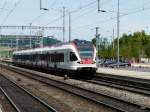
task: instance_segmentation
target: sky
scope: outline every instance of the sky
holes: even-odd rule
[[[117,0],[100,0],[100,6],[101,10],[105,10],[107,12],[102,12],[98,13],[98,5],[97,0],[42,0],[42,8],[47,8],[48,10],[49,11],[41,10],[40,9],[40,0],[1,0],[0,5],[0,25],[9,25],[7,26],[14,25],[18,25],[22,26],[25,25],[29,25],[31,24],[37,26],[62,27],[63,23],[63,19],[62,17],[63,13],[62,10],[64,6],[66,10],[65,20],[65,33],[65,41],[68,41],[68,35],[69,37],[68,30],[69,32],[68,17],[69,19],[68,13],[71,12],[71,38],[73,39],[77,38],[80,39],[91,40],[95,35],[95,27],[99,27],[99,33],[101,37],[105,37],[109,39],[111,41],[112,37],[113,28],[115,32],[115,36],[116,38],[117,30],[117,18],[116,20],[117,14]],[[119,0],[120,1],[120,36],[124,33],[131,34],[134,32],[138,31],[145,30],[147,34],[150,34],[150,21],[149,23],[150,18],[149,13],[150,15],[150,0]],[[27,30],[1,29],[0,32],[2,34],[25,34],[27,35],[31,33],[33,35],[37,35],[39,31],[40,30]],[[63,39],[63,34],[61,30],[45,30],[44,32],[44,36],[53,36],[58,39],[61,40]]]

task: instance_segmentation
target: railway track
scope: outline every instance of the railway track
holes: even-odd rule
[[[10,80],[6,77],[1,74],[0,75],[0,90],[6,97],[13,107],[14,107],[15,111],[16,112],[57,112],[54,108],[50,106],[35,96],[30,93],[26,90],[18,85],[14,82]]]
[[[141,94],[143,95],[150,96],[150,80],[142,79],[133,78],[129,77],[121,76],[117,76],[105,74],[98,74],[91,80],[86,81],[88,82],[93,83],[95,84],[107,86],[119,89],[128,91]]]
[[[90,101],[92,101],[99,104],[104,105],[115,110],[123,112],[150,112],[150,109],[148,108],[144,108],[139,105],[135,104],[125,101],[118,99],[120,98],[115,98],[111,96],[109,96],[95,92],[93,92],[93,91],[82,88],[69,84],[52,79],[49,79],[45,77],[41,76],[39,76],[39,75],[32,72],[32,73],[28,71],[23,70],[23,71],[19,69],[15,68],[16,69],[12,68],[9,68],[9,70],[13,70],[12,71],[25,76],[31,78],[35,80],[37,80],[48,85],[53,86],[57,88],[61,89],[70,93],[84,98]]]
[[[16,111],[9,101],[7,99],[4,93],[0,90],[0,112],[16,112]]]

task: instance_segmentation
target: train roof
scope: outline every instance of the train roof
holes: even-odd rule
[[[76,40],[74,40],[71,42],[60,44],[55,45],[53,46],[49,46],[41,48],[29,49],[28,50],[14,51],[13,54],[29,54],[40,53],[49,51],[58,50],[67,49],[71,49],[72,43],[77,44],[75,45],[87,44],[92,43],[90,41],[82,40],[74,39]]]
[[[71,49],[71,44],[66,44],[68,45],[64,44],[66,45],[56,46],[47,47],[39,48],[31,49],[18,51],[14,51],[13,54],[29,54],[40,53],[50,51],[57,50],[70,49]]]

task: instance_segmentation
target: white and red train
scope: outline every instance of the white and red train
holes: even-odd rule
[[[52,46],[50,47],[38,48],[27,50],[17,51],[13,52],[13,63],[19,65],[23,65],[27,66],[38,67],[51,70],[56,70],[63,71],[68,73],[77,72],[82,72],[86,74],[90,74],[93,75],[96,71],[97,70],[96,63],[95,58],[96,60],[96,51],[95,47],[92,43],[88,41],[75,39],[75,40],[69,43],[65,44]]]

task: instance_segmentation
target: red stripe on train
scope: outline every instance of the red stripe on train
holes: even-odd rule
[[[82,59],[81,62],[83,64],[92,64],[93,63],[92,59]]]

